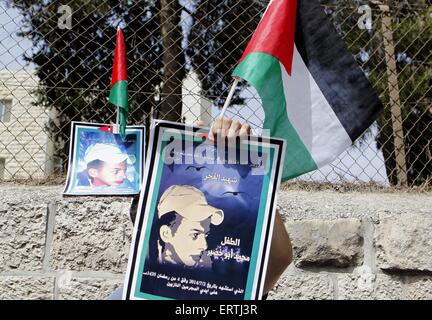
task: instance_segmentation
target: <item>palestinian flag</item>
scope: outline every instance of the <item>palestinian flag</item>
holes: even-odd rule
[[[269,129],[271,136],[287,140],[286,158],[284,164],[282,179],[284,181],[314,170],[331,162],[351,145],[375,120],[383,108],[379,99],[362,71],[340,37],[317,0],[275,0],[271,1],[233,74],[246,80],[255,87],[261,98],[265,113],[264,128]]]
[[[118,27],[117,33],[116,44],[114,58],[114,64],[112,74],[112,78],[110,88],[111,88],[110,92],[109,101],[118,107],[119,116],[120,132],[124,137],[125,133],[126,125],[127,122],[129,105],[128,102],[128,94],[127,73],[126,52],[126,48],[123,34],[122,30]]]
[[[113,126],[101,126],[103,127],[99,127],[98,130],[106,133],[114,133]]]

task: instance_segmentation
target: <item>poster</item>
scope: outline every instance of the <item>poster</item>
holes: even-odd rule
[[[229,148],[205,139],[209,130],[163,121],[153,122],[146,168],[146,180],[143,185],[129,258],[123,299],[255,300],[262,296],[266,266],[274,220],[276,191],[280,182],[280,165],[284,155],[284,141],[274,139],[250,138]]]
[[[127,126],[125,138],[120,135],[112,133],[112,126],[100,124],[77,122],[72,122],[71,133],[68,172],[67,179],[64,191],[64,195],[135,195],[139,193],[142,181],[145,149],[145,126]]]

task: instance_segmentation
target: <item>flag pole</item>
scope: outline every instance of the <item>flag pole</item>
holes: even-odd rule
[[[115,134],[118,134],[119,132],[119,107],[117,107],[116,110],[116,123],[113,129],[113,133]]]
[[[219,114],[218,118],[222,119],[223,118],[226,111],[231,102],[232,99],[235,92],[235,90],[239,82],[239,78],[237,77],[236,76],[233,84],[231,88],[227,98],[223,107],[220,114]]]
[[[116,123],[113,127],[113,132],[114,134],[118,134],[120,131],[120,124],[119,126],[120,118],[120,110],[119,106],[117,106],[116,111]],[[119,31],[120,33],[122,30],[119,24],[117,27],[117,36]],[[117,39],[116,41],[116,49],[117,47]]]
[[[230,91],[223,107],[218,117],[215,117],[221,119],[222,119],[228,107],[229,106],[235,92],[235,90],[239,82],[239,78],[237,77],[235,77],[235,79],[231,87]],[[210,128],[209,133],[211,134],[213,128],[214,122],[213,122]]]

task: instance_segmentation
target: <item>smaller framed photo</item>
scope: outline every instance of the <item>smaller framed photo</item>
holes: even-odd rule
[[[127,126],[124,138],[119,134],[114,134],[112,125],[79,122],[72,122],[71,131],[68,173],[63,195],[90,196],[95,195],[105,195],[126,196],[139,194],[143,177],[143,171],[145,155],[145,126]]]

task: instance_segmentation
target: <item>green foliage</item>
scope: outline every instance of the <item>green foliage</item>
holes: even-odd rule
[[[60,157],[64,166],[66,162],[68,150],[65,142],[68,141],[70,121],[86,121],[106,123],[115,121],[116,108],[108,103],[109,88],[111,77],[117,25],[121,22],[125,26],[124,31],[127,49],[130,104],[130,123],[143,123],[155,103],[154,94],[161,82],[162,67],[161,58],[160,22],[157,15],[159,8],[152,2],[141,0],[116,1],[100,0],[85,1],[81,0],[58,1],[52,0],[10,0],[10,5],[19,9],[24,18],[24,25],[20,35],[33,41],[33,51],[24,58],[36,66],[36,73],[40,81],[40,86],[37,91],[38,97],[37,105],[44,106],[56,115],[47,127],[56,146],[55,154]],[[60,5],[69,5],[72,10],[72,29],[62,29],[57,26],[60,15],[57,11]]]
[[[187,52],[194,68],[197,72],[203,89],[203,94],[213,101],[215,105],[222,106],[232,83],[231,73],[239,60],[259,21],[264,8],[253,1],[247,0],[197,0],[197,7],[194,17],[194,23],[191,30]],[[244,88],[240,84],[236,91],[237,95],[233,99],[232,104],[242,103],[242,101],[237,94]]]
[[[7,0],[10,5],[18,9],[24,17],[24,24],[20,35],[33,41],[33,51],[26,56],[26,60],[36,66],[36,73],[40,80],[37,104],[53,112],[55,116],[48,127],[57,148],[55,152],[66,165],[70,121],[114,122],[116,109],[107,102],[117,26],[120,22],[124,28],[128,53],[128,64],[130,103],[130,123],[143,123],[149,119],[148,114],[158,106],[164,79],[163,51],[161,31],[160,5],[158,0],[42,0]],[[391,9],[393,33],[397,62],[397,67],[409,180],[410,184],[421,184],[432,180],[432,111],[432,65],[431,61],[432,33],[432,9],[429,1],[424,0],[392,1]],[[179,71],[182,75],[185,67],[192,68],[197,71],[204,94],[219,106],[223,104],[231,82],[231,71],[241,56],[261,17],[266,1],[238,0],[190,0],[191,6],[195,9],[190,12],[193,22],[183,56],[179,58]],[[360,15],[356,10],[360,4],[371,4],[371,1],[343,0],[321,0],[338,31],[377,91],[386,107],[384,114],[379,120],[380,133],[376,141],[383,152],[389,181],[397,183],[387,72],[381,27],[382,14],[378,7],[372,6],[373,29],[364,31],[356,25]],[[59,5],[70,5],[73,13],[72,29],[60,29],[57,22],[61,15],[57,12]],[[233,103],[240,103],[239,87]],[[176,13],[181,14],[183,8]]]

